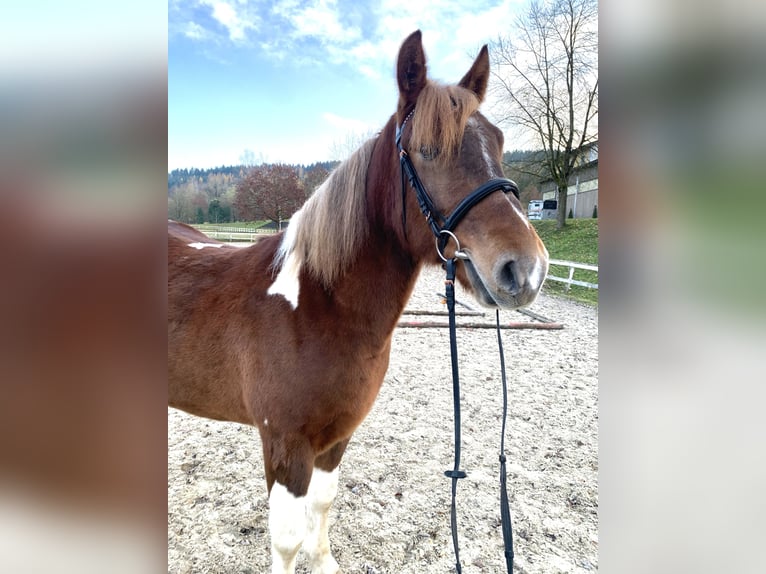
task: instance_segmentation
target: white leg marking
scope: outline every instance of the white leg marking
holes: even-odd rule
[[[271,538],[272,560],[272,574],[294,574],[296,556],[305,536],[306,530],[306,497],[297,497],[293,495],[282,485],[275,482],[272,488],[269,499],[269,527]]]
[[[338,482],[338,469],[328,472],[314,468],[308,492],[306,508],[307,531],[304,543],[304,549],[308,555],[312,574],[335,574],[340,571],[338,564],[331,554],[328,533],[328,518],[330,508],[337,494]]]
[[[218,244],[204,243],[197,242],[189,244],[190,247],[200,250],[206,247],[219,248],[223,247],[223,244]]]

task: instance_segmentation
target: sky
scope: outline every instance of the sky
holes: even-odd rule
[[[379,131],[395,110],[398,95],[394,70],[400,44],[413,31],[421,29],[431,78],[455,84],[469,68],[482,45],[508,32],[524,0],[386,0],[373,2],[365,0],[170,0],[168,7],[168,169],[238,165],[248,149],[258,161],[304,164],[336,159],[344,143]]]

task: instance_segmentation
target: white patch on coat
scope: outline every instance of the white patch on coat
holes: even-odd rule
[[[300,289],[300,271],[302,260],[293,250],[298,227],[300,223],[302,210],[298,210],[292,217],[275,257],[274,266],[282,266],[274,282],[266,292],[270,295],[282,295],[291,305],[293,310],[297,309]]]
[[[290,253],[285,261],[283,262],[282,267],[274,282],[266,292],[270,295],[282,295],[291,305],[293,310],[297,309],[300,289],[300,281],[299,277],[301,264],[301,260],[293,253]]]
[[[189,246],[196,249],[200,250],[206,247],[219,248],[223,247],[224,244],[220,244],[206,243],[194,242],[196,243],[190,243]]]

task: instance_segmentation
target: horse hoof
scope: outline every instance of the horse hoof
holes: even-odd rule
[[[320,564],[314,565],[311,570],[311,574],[341,574],[339,566],[336,560],[332,556],[328,556],[322,560]]]

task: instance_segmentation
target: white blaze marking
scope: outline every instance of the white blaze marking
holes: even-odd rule
[[[477,119],[473,116],[469,118],[468,123],[476,130],[480,143],[483,157],[489,176],[494,177],[504,177],[503,174],[498,172],[490,154],[486,135],[481,125]]]
[[[206,247],[219,248],[223,247],[223,244],[219,244],[205,243],[196,242],[194,243],[189,244],[189,246],[194,248],[200,250]]]
[[[293,495],[281,484],[274,482],[269,499],[269,528],[271,537],[272,559],[272,574],[293,574],[295,567],[295,559],[306,532],[305,497],[297,497]]]
[[[513,201],[509,198],[509,202],[510,202],[513,209],[516,214],[526,227],[529,228],[530,224],[526,217],[519,207],[516,206]]]
[[[490,177],[503,178],[504,174],[496,169],[496,165],[492,160],[489,150],[486,134],[478,120],[473,116],[468,119],[468,124],[474,128],[478,136],[480,143],[482,152],[482,156],[486,165],[487,171]],[[509,199],[513,209],[516,214],[526,227],[531,227],[524,213]]]

